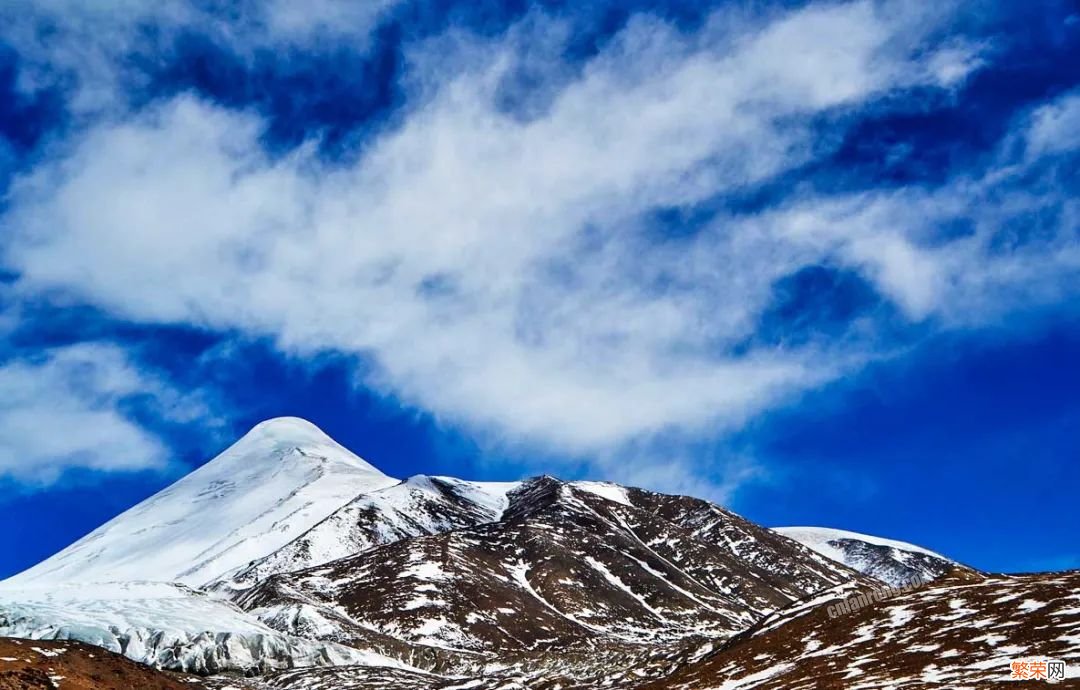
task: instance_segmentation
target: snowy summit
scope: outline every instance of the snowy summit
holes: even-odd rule
[[[131,508],[56,555],[4,582],[1,586],[45,585],[64,582],[142,580],[169,581],[198,586],[228,571],[272,552],[316,524],[356,495],[396,484],[398,480],[387,476],[340,445],[307,420],[283,416],[260,423],[217,457],[152,497]]]

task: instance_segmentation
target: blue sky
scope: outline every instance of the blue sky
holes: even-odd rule
[[[764,524],[832,526],[913,541],[983,569],[1011,571],[1080,567],[1075,487],[1080,486],[1080,179],[1080,10],[1069,2],[493,3],[201,2],[80,4],[54,0],[0,8],[0,514],[10,526],[0,547],[0,576],[29,566],[206,460],[261,418],[305,416],[390,475],[429,473],[504,480],[542,473],[603,479],[712,498]]]

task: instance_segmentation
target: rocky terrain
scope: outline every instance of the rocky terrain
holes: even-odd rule
[[[812,605],[798,605],[767,619],[712,653],[656,683],[644,684],[643,688],[671,690],[700,690],[714,687],[769,690],[884,688],[955,688],[1014,687],[1010,662],[1015,659],[1042,657],[1065,661],[1067,677],[1058,687],[1080,687],[1080,571],[1010,576],[977,574],[959,568],[928,585],[891,596],[849,612],[837,611],[837,605],[859,592],[859,587],[844,586],[815,597]]]
[[[408,689],[845,687],[950,687],[994,682],[1011,655],[1058,655],[1076,672],[1080,647],[1076,574],[989,577],[915,545],[825,528],[764,528],[707,501],[598,482],[569,482],[546,476],[508,483],[473,482],[447,477],[390,478],[300,419],[266,421],[208,464],[30,570],[0,584],[0,634],[23,639],[81,641],[160,669],[198,675],[206,688]],[[929,583],[836,615],[836,607],[852,596],[895,584]],[[157,674],[161,682],[189,682]]]
[[[122,690],[206,690],[199,678],[171,675],[132,661],[121,655],[103,650],[99,647],[75,641],[24,640],[0,638],[0,690]]]
[[[632,660],[659,650],[674,658],[735,634],[774,610],[811,593],[862,576],[707,502],[606,485],[577,485],[542,476],[524,482],[508,493],[507,506],[499,520],[474,527],[393,542],[317,567],[273,575],[237,597],[237,603],[262,622],[288,634],[372,649],[424,670],[455,674],[512,662],[519,674],[547,667],[588,678],[607,671],[617,660]]]

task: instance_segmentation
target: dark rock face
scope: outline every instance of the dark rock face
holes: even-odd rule
[[[266,687],[300,689],[580,688],[664,688],[698,690],[711,687],[766,688],[848,688],[855,680],[877,687],[937,688],[1002,682],[1011,657],[1031,654],[1080,663],[1080,575],[986,576],[943,559],[859,540],[830,544],[861,564],[874,564],[863,575],[792,540],[705,501],[607,485],[601,488],[541,476],[513,488],[498,519],[378,545],[324,565],[273,575],[237,596],[237,604],[275,627],[285,621],[289,632],[375,651],[410,665],[411,669],[355,667],[286,671],[263,678]],[[882,582],[912,573],[941,580],[903,591],[883,587]],[[845,614],[844,602],[863,592],[862,600]],[[306,631],[296,623],[310,618]]]

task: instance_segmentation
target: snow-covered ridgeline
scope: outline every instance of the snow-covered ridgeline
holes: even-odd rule
[[[815,527],[779,527],[772,530],[796,541],[826,557],[894,586],[901,586],[915,582],[927,582],[940,576],[959,564],[937,553],[913,544],[838,529]]]

